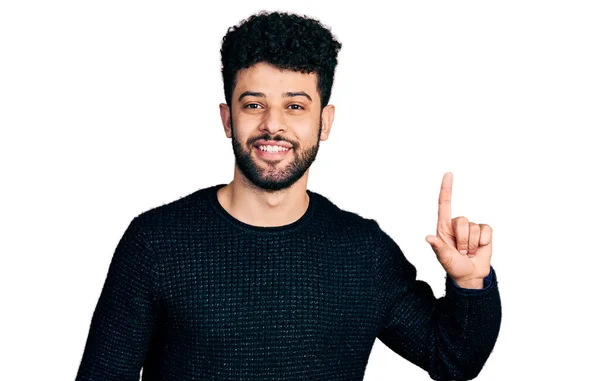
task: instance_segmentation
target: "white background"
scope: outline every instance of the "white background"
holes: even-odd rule
[[[354,5],[328,1],[178,2],[106,1],[4,1],[0,6],[0,48],[1,270],[0,380],[74,380],[96,304],[114,249],[130,220],[141,212],[217,183],[228,183],[233,178],[233,151],[219,121],[218,104],[224,101],[220,72],[220,42],[228,27],[262,9],[292,11],[319,18],[343,42],[331,102],[336,105],[336,117],[329,140],[323,143],[309,176],[309,189],[323,194],[342,208],[379,221],[438,295],[443,296],[444,273],[425,237],[435,233],[438,193],[444,172],[454,172],[452,217],[465,216],[471,221],[490,224],[494,231],[493,265],[497,271],[504,313],[499,339],[478,380],[597,380],[598,330],[598,203],[600,102],[600,13],[594,1],[519,1],[492,2],[477,1],[363,2]],[[429,380],[427,373],[397,355],[376,340],[366,371],[365,380]]]

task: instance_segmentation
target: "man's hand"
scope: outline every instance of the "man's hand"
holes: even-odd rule
[[[492,228],[486,224],[478,224],[471,222],[465,217],[457,217],[451,220],[451,203],[453,176],[451,172],[446,172],[443,177],[439,199],[437,236],[427,235],[426,240],[432,247],[439,261],[447,273],[462,288],[483,288],[483,279],[489,274],[492,250]]]

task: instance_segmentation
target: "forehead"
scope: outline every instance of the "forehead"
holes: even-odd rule
[[[288,91],[304,91],[316,100],[317,94],[317,77],[316,73],[302,73],[289,70],[283,70],[267,63],[258,63],[246,69],[240,70],[237,75],[236,85],[233,92],[235,100],[235,94],[239,94],[245,91],[256,91],[265,93],[269,97],[273,96],[280,97],[283,92]]]

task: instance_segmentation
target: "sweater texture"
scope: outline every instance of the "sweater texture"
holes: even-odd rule
[[[430,286],[416,277],[416,270],[393,239],[375,221],[339,208],[323,195],[307,190],[310,200],[306,211],[301,218],[285,226],[263,227],[246,224],[233,217],[218,202],[216,191],[226,184],[219,184],[196,191],[175,201],[147,210],[132,219],[115,249],[91,322],[76,381],[138,381],[141,377],[143,381],[239,380],[299,380],[362,381],[374,340],[378,339],[400,356],[423,369],[435,380],[468,380],[477,376],[491,353],[500,330],[501,306],[495,272],[492,268],[484,290],[469,291],[459,288],[447,275],[445,296],[436,299]]]

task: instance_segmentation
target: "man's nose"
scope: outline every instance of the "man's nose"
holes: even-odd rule
[[[279,131],[285,131],[287,128],[285,118],[282,111],[275,108],[270,108],[265,112],[265,116],[262,125],[262,129],[267,132],[271,134],[275,134]]]

